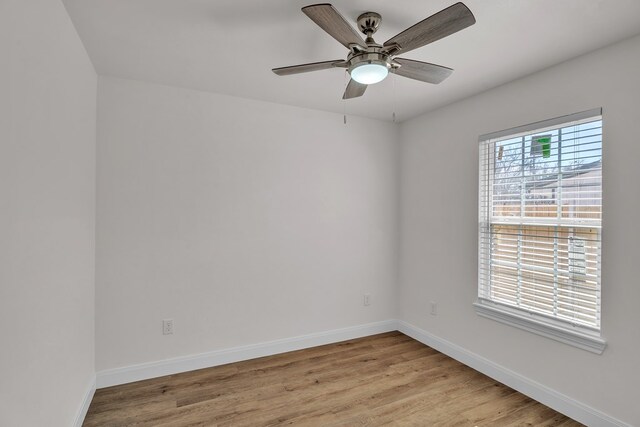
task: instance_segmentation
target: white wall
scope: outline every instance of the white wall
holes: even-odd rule
[[[634,425],[640,424],[635,385],[640,379],[636,356],[640,353],[640,312],[634,308],[640,297],[634,266],[640,258],[637,196],[640,150],[634,126],[639,116],[640,38],[635,38],[419,117],[400,126],[353,117],[345,127],[339,115],[106,77],[99,79],[96,349],[98,370],[102,370],[395,318],[397,292],[401,319],[557,391]],[[7,326],[0,355],[0,426],[71,425],[94,378],[94,276],[96,75],[60,2],[8,0],[0,3],[0,142],[0,321]],[[610,346],[599,356],[475,316],[472,306],[477,290],[477,136],[481,134],[602,105],[605,128],[603,278],[603,333]],[[161,319],[175,319],[175,335],[161,336]],[[439,303],[438,316],[428,316],[428,301]],[[362,293],[373,294],[372,306],[362,307]],[[400,253],[400,289],[395,288]]]
[[[401,127],[401,275],[400,304],[401,317],[410,323],[548,387],[632,425],[640,425],[637,385],[640,381],[638,363],[640,352],[640,312],[637,308],[640,297],[637,267],[640,256],[639,192],[640,174],[640,146],[637,129],[640,116],[640,38],[636,37],[454,104],[404,123]],[[597,107],[604,107],[604,163],[603,276],[602,332],[609,346],[601,356],[584,351],[477,316],[472,307],[477,291],[477,211],[478,135]],[[429,316],[428,301],[438,301],[438,316]]]
[[[0,2],[0,321],[3,326],[0,353],[0,426],[69,426],[73,423],[94,380],[94,284],[95,210],[96,74],[61,2],[46,0],[9,0]]]
[[[340,115],[114,78],[99,77],[98,117],[97,316],[97,370],[102,370],[369,323],[394,318],[397,264],[398,208],[398,130],[393,124],[351,117],[345,127]],[[169,317],[175,320],[175,335],[162,336],[161,320]],[[364,308],[362,298],[365,291],[373,295],[372,305]]]

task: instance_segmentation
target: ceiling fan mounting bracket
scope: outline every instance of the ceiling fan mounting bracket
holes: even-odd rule
[[[366,35],[367,37],[371,37],[377,30],[380,24],[381,20],[381,15],[375,12],[365,12],[358,17],[357,20],[358,27],[362,33]]]

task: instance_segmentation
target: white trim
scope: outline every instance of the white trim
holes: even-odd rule
[[[508,310],[508,309],[480,302],[473,303],[477,315],[487,318],[524,330],[585,350],[598,354],[602,354],[606,346],[606,341],[601,338],[579,330],[571,330],[566,327],[549,323],[532,317],[528,317]]]
[[[583,120],[588,120],[602,115],[602,108],[596,108],[590,110],[540,121],[495,132],[490,133],[479,136],[479,141],[486,141],[496,139],[507,136],[514,136],[536,130],[544,130],[544,129],[571,122],[575,122]]]
[[[508,369],[452,343],[438,337],[403,321],[398,321],[398,330],[403,333],[417,340],[502,383],[532,398],[553,409],[589,426],[610,427],[631,427],[630,425],[543,385]]]
[[[261,357],[328,344],[396,330],[398,325],[396,320],[383,321],[289,338],[215,351],[194,355],[180,357],[101,371],[97,373],[97,388],[102,388],[152,378],[168,375]]]
[[[73,425],[75,427],[82,427],[90,405],[96,390],[96,378],[94,375],[88,388],[81,406],[76,416],[75,421]]]

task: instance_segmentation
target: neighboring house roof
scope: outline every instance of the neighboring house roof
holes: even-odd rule
[[[562,187],[575,186],[593,186],[600,185],[602,169],[602,159],[593,162],[577,165],[571,169],[562,172]],[[537,190],[557,188],[558,184],[557,173],[552,174],[542,175],[536,177],[536,181],[532,181],[525,183],[529,190]],[[547,182],[546,185],[542,183]]]

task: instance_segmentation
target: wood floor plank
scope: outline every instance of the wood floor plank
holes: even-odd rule
[[[269,426],[289,425],[304,426],[490,426],[581,426],[577,422],[398,332],[377,335],[308,349],[97,390],[83,426],[122,427]]]

